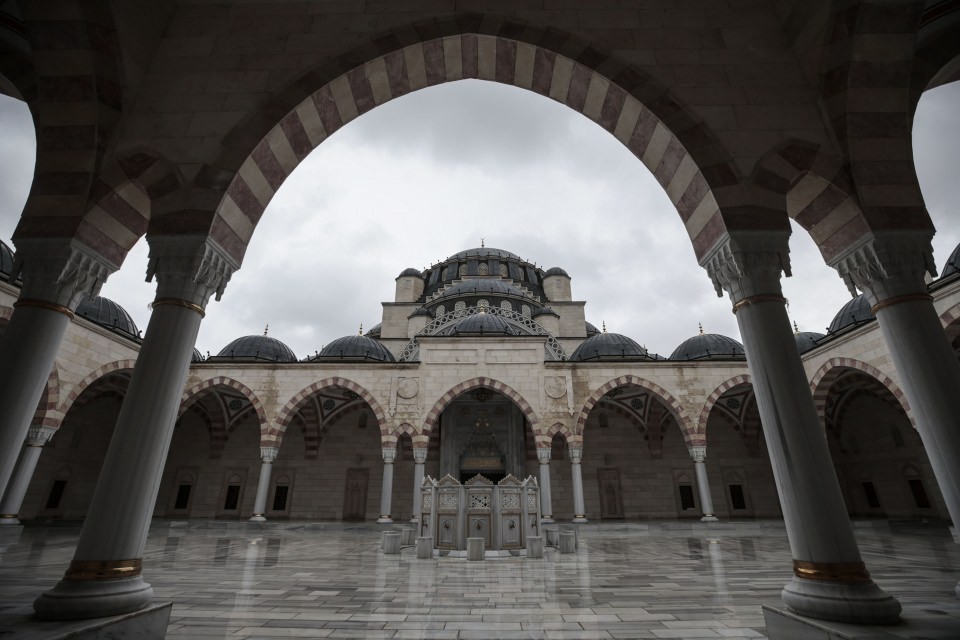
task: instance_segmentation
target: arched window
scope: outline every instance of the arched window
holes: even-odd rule
[[[529,306],[524,304],[521,308],[521,312],[524,317],[529,318],[531,317],[531,310]]]
[[[482,276],[484,276],[488,275],[489,268],[487,263],[480,263],[478,267],[478,274]]]
[[[444,305],[440,305],[436,307],[436,317],[439,317],[445,314],[445,307]]]
[[[484,299],[480,299],[479,301],[478,299],[477,306],[480,307],[485,308],[489,307],[489,303],[488,300]]]
[[[525,282],[525,275],[524,268],[522,267],[518,267],[519,281],[523,282],[524,280]]]
[[[462,311],[466,309],[466,305],[464,301],[457,301],[455,304],[455,311]]]
[[[507,278],[508,276],[508,269],[506,264],[501,263],[499,266],[499,273],[502,278]]]
[[[467,275],[467,264],[465,263],[459,266],[458,274],[461,278]]]
[[[289,477],[285,475],[280,475],[275,482],[271,511],[276,512],[285,512],[288,510],[290,483]]]
[[[510,302],[505,300],[500,302],[500,308],[507,311],[512,311],[512,306]]]
[[[240,496],[242,487],[242,477],[238,474],[232,474],[227,481],[224,494],[223,511],[228,512],[235,512],[239,511]]]

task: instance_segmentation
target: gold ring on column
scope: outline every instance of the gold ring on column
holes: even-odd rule
[[[196,312],[201,316],[201,318],[205,317],[205,310],[199,305],[177,298],[158,298],[152,303],[152,307],[167,305],[179,306]]]
[[[735,303],[732,308],[733,313],[735,314],[742,308],[749,305],[765,302],[775,302],[786,303],[786,300],[783,296],[775,294],[759,294],[745,298]]]
[[[843,563],[824,563],[794,560],[794,572],[797,577],[814,580],[851,584],[866,583],[871,581],[869,573],[863,562]]]
[[[100,561],[72,561],[64,577],[65,580],[83,581],[90,580],[90,581],[121,578],[132,577],[140,575],[142,571],[142,558],[137,559]]]
[[[37,299],[22,299],[15,302],[13,306],[18,308],[19,306],[40,308],[56,312],[65,315],[72,320],[75,316],[74,312],[65,306]]]
[[[0,519],[16,519],[18,516],[18,514],[0,514]]]
[[[884,300],[877,303],[871,307],[871,314],[876,315],[878,311],[890,306],[905,302],[918,301],[930,301],[933,299],[931,295],[927,293],[913,293],[892,297]]]

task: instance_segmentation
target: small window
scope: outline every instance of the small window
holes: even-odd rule
[[[358,421],[358,428],[363,429],[367,428],[368,424],[368,415],[365,411],[360,413]]]
[[[443,305],[438,305],[436,308],[436,317],[440,317],[446,313],[445,310],[445,306]]]
[[[601,428],[607,428],[609,425],[609,421],[608,416],[604,413],[600,413],[598,419],[600,429]]]
[[[45,507],[47,509],[58,509],[64,493],[66,484],[66,480],[55,480],[51,488]]]
[[[523,282],[524,280],[525,282],[525,275],[523,267],[519,267],[518,269],[519,281]]]
[[[278,485],[275,489],[272,511],[285,511],[286,509],[289,486],[284,485]]]
[[[746,508],[745,497],[742,485],[738,484],[729,484],[729,490],[732,508],[735,510],[745,510]]]
[[[931,504],[922,482],[919,478],[910,478],[908,481],[915,503],[918,508],[925,509],[931,508]]]
[[[466,305],[464,301],[457,301],[455,304],[455,311],[462,311],[466,309]]]
[[[489,268],[487,263],[480,263],[478,267],[478,273],[480,276],[484,276],[488,275],[489,271]]]
[[[531,310],[529,306],[527,305],[522,305],[521,310],[522,315],[527,318],[531,318]]]
[[[895,448],[903,448],[905,445],[904,439],[902,434],[897,426],[893,425],[891,428],[891,435]]]
[[[480,299],[479,301],[478,299],[477,305],[478,307],[485,308],[489,307],[489,303],[488,300],[484,299]]]
[[[879,509],[881,506],[873,481],[864,481],[862,484],[869,509]]]
[[[499,266],[499,273],[502,278],[507,278],[508,276],[508,269],[506,264],[501,263]]]
[[[692,486],[688,484],[679,484],[679,490],[681,501],[681,510],[695,509],[695,504],[693,490]]]
[[[238,509],[240,490],[240,485],[232,484],[227,487],[226,498],[225,496],[224,505],[223,509],[226,511],[234,511]]]
[[[183,510],[188,508],[192,485],[188,484],[179,484],[174,506],[174,509],[179,510]]]
[[[467,264],[465,263],[460,265],[458,270],[458,274],[461,278],[467,275]]]

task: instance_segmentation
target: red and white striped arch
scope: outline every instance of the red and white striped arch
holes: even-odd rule
[[[278,412],[275,424],[269,425],[262,431],[261,446],[279,447],[282,442],[283,435],[300,406],[311,396],[321,390],[331,387],[338,387],[355,393],[367,403],[377,421],[382,440],[386,441],[391,438],[396,442],[396,435],[392,433],[386,419],[386,415],[377,399],[363,386],[351,380],[341,377],[332,377],[315,382],[303,389],[286,402],[282,409]]]
[[[916,422],[908,401],[904,394],[897,384],[885,374],[871,365],[852,358],[836,357],[830,359],[819,368],[811,380],[810,386],[818,416],[825,420],[827,400],[831,387],[839,375],[846,370],[853,369],[869,375],[882,385],[899,402],[914,428],[916,428]]]

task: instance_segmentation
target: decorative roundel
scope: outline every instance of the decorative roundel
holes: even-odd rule
[[[234,398],[229,401],[228,406],[232,411],[237,411],[243,407],[243,403],[239,398]]]
[[[644,404],[642,399],[638,398],[634,398],[631,402],[631,406],[635,409],[637,410],[641,410],[643,408]]]
[[[741,403],[739,399],[735,398],[729,398],[726,402],[727,407],[733,410],[737,410],[741,407]]]
[[[332,410],[335,406],[335,401],[331,399],[328,399],[324,401],[322,406],[324,410],[328,411]]]

